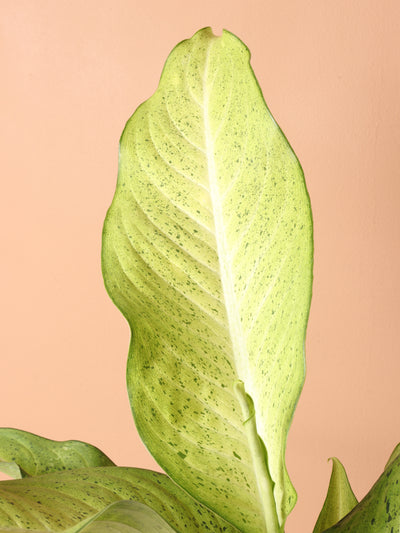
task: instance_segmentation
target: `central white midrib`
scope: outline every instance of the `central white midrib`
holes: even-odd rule
[[[235,370],[238,377],[243,376],[243,361],[247,361],[246,350],[234,290],[230,267],[225,260],[228,256],[221,199],[217,181],[217,173],[214,155],[214,144],[211,132],[209,118],[209,94],[207,84],[210,54],[214,41],[209,44],[206,57],[203,81],[203,114],[205,137],[205,153],[207,161],[209,188],[215,227],[217,251],[220,262],[220,272],[223,294],[227,316],[229,334],[231,340]],[[262,509],[266,533],[276,533],[280,531],[275,501],[273,495],[273,484],[264,457],[258,435],[254,416],[252,427],[248,425],[244,429],[249,445],[260,504]],[[236,395],[241,406],[244,421],[248,420],[248,405],[236,388]]]

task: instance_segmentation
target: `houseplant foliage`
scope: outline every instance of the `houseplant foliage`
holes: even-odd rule
[[[124,532],[203,532],[281,533],[297,498],[284,464],[287,433],[304,380],[304,341],[311,297],[312,275],[312,221],[310,204],[300,164],[267,108],[249,62],[250,52],[238,38],[226,31],[217,38],[208,27],[177,46],[168,58],[156,93],[136,110],[122,134],[117,189],[104,224],[102,262],[106,290],[127,319],[132,332],[127,371],[128,391],[136,426],[145,444],[167,474],[117,466],[96,447],[75,441],[59,443],[17,430],[0,429],[0,468],[16,479],[0,483],[0,529],[96,533],[112,529]],[[399,457],[396,449],[384,472],[365,499],[357,504],[341,464],[335,459],[329,490],[314,532],[331,531],[399,531]]]

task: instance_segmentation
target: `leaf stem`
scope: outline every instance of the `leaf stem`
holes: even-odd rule
[[[274,485],[268,467],[265,449],[257,432],[254,404],[250,396],[246,393],[243,381],[238,380],[234,386],[235,393],[241,407],[244,420],[243,423],[251,452],[252,459],[257,482],[257,487],[262,508],[264,512],[265,530],[268,533],[283,533],[279,524],[273,490]]]
[[[234,386],[237,398],[241,406],[244,419],[244,426],[250,449],[260,502],[263,513],[265,525],[264,533],[281,533],[273,491],[274,484],[271,478],[268,467],[265,448],[257,432],[253,400],[245,393],[244,383],[238,380]],[[205,151],[207,158],[207,162],[210,192],[215,220],[215,233],[221,236],[217,246],[220,257],[227,257],[227,247],[224,237],[225,233],[220,196],[218,185],[217,172],[214,157],[214,147],[211,129],[209,111],[209,89],[207,82],[211,44],[210,43],[207,53],[203,81],[203,104],[205,139]],[[221,264],[221,280],[225,297],[228,314],[229,327],[233,346],[243,346],[240,323],[238,314],[235,310],[236,306],[232,281],[229,268],[226,264]],[[236,353],[235,360],[240,359]]]

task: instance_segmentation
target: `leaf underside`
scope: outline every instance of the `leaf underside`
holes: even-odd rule
[[[112,503],[124,500],[133,500],[148,506],[162,518],[171,528],[180,533],[190,533],[210,531],[232,533],[238,533],[236,529],[195,500],[163,474],[134,468],[112,467],[99,467],[64,471],[35,477],[0,482],[0,530],[18,529],[56,531],[63,531],[96,514]]]
[[[304,379],[304,341],[311,294],[312,266],[312,218],[302,170],[288,143],[267,108],[249,62],[249,51],[240,40],[227,31],[216,38],[208,27],[177,46],[168,58],[156,93],[138,108],[123,132],[120,145],[120,160],[117,189],[104,225],[102,263],[107,290],[130,324],[132,334],[127,373],[128,389],[138,432],[159,464],[183,488],[245,532],[266,532],[272,489],[281,528],[297,497],[288,477],[284,461],[287,433]]]

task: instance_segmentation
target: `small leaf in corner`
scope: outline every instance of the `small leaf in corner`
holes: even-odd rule
[[[400,465],[399,446],[397,446],[391,456],[387,464],[383,473],[365,497],[338,523],[328,529],[323,533],[395,533],[400,531]]]
[[[350,486],[346,472],[340,461],[336,458],[331,458],[332,462],[332,471],[327,494],[324,504],[312,533],[321,533],[335,524],[350,512],[357,504],[357,500]]]

